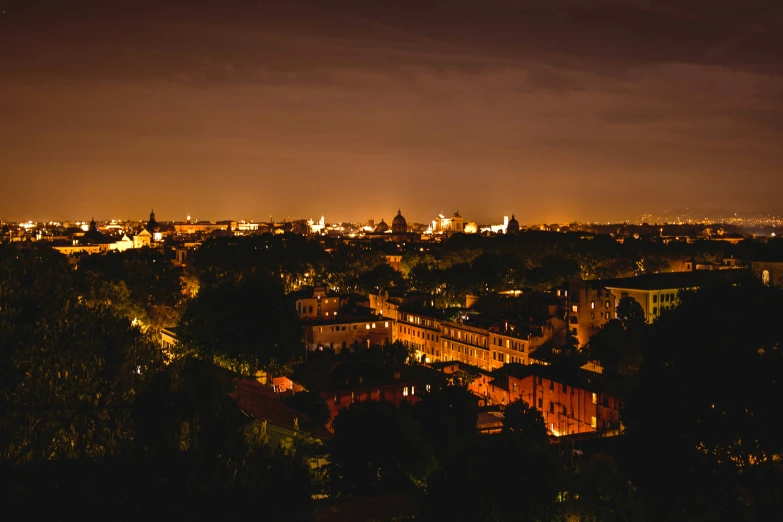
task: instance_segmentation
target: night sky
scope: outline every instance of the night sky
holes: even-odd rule
[[[641,213],[688,206],[713,211],[779,211],[783,192],[783,0],[427,0],[184,1],[0,0],[0,219],[19,220],[143,218],[153,206],[160,220],[215,219],[321,218],[329,221],[392,218],[399,206],[410,221],[427,221],[440,211],[482,223],[497,222],[512,211],[522,223],[633,219]]]

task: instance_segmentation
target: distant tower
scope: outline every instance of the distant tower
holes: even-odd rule
[[[160,231],[160,227],[155,218],[154,208],[152,209],[150,215],[149,221],[145,227],[147,231],[151,234],[153,234]]]

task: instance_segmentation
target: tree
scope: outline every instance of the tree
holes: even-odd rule
[[[392,342],[386,342],[381,348],[381,359],[386,363],[392,365],[402,365],[408,363],[416,363],[415,355],[413,350],[400,341],[396,341]]]
[[[431,451],[421,436],[419,427],[413,418],[411,408],[406,406],[398,407],[386,401],[367,401],[355,403],[340,412],[333,422],[334,436],[330,443],[330,457],[329,476],[333,493],[340,496],[365,495],[403,491],[411,488],[422,481],[431,466]]]
[[[644,331],[640,332],[640,328],[627,330],[619,319],[611,319],[596,335],[592,336],[589,343],[590,355],[598,360],[605,370],[612,373],[631,374],[638,370],[641,360],[641,349]]]
[[[621,298],[616,310],[618,317],[622,323],[624,328],[629,329],[636,329],[643,328],[646,323],[646,319],[644,311],[642,307],[634,298],[625,296]]]
[[[547,291],[564,282],[580,276],[581,271],[579,263],[570,258],[552,255],[544,258],[539,265],[533,268],[527,272],[526,282],[529,287],[535,290],[542,291]]]
[[[498,433],[477,438],[476,444],[455,455],[431,475],[427,483],[427,494],[425,514],[434,520],[518,521],[553,520],[557,512],[556,500],[567,484],[562,465],[548,449],[512,432]],[[466,492],[454,503],[455,491]]]
[[[561,508],[562,519],[567,521],[600,522],[641,522],[648,519],[649,509],[641,500],[634,486],[620,468],[617,458],[610,453],[598,451],[579,457],[577,466],[572,471],[565,501]]]
[[[188,303],[178,327],[178,333],[184,353],[191,353],[208,361],[213,361],[246,375],[254,375],[256,371],[264,369],[274,372],[284,371],[304,354],[301,323],[295,311],[295,307],[279,282],[261,277],[240,280],[223,279],[218,283],[201,288],[197,296]]]
[[[80,288],[84,298],[88,304],[116,307],[119,312],[131,320],[136,319],[146,326],[156,328],[176,325],[184,300],[182,289],[181,269],[173,264],[173,261],[154,249],[134,249],[121,252],[112,252],[97,256],[88,256],[82,260],[77,274]]]
[[[331,413],[326,403],[323,398],[319,393],[312,391],[299,391],[284,398],[283,402],[288,406],[303,413],[319,426],[325,427],[331,419]]]
[[[477,427],[478,414],[477,397],[462,386],[448,386],[425,394],[414,408],[415,416],[421,428],[421,432],[431,448],[439,466],[442,465],[456,454],[475,444],[478,436]]]
[[[517,399],[509,404],[506,408],[504,413],[503,428],[504,431],[513,433],[524,437],[535,444],[542,445],[547,445],[549,439],[546,426],[543,417],[539,411],[529,405],[521,399]]]
[[[0,410],[0,452],[6,461],[16,464],[53,459],[94,458],[126,453],[133,443],[133,427],[131,409],[135,396],[144,389],[162,364],[159,349],[139,330],[104,306],[89,307],[80,302],[67,260],[55,251],[47,249],[16,250],[10,247],[0,247],[0,394],[3,404]]]
[[[633,469],[638,471],[634,480],[656,508],[656,519],[679,520],[758,520],[773,516],[782,506],[774,495],[782,486],[779,460],[783,454],[783,435],[779,427],[777,398],[783,391],[783,382],[779,377],[783,371],[783,336],[778,325],[783,309],[783,290],[764,287],[754,282],[736,286],[712,287],[680,295],[680,305],[654,323],[644,350],[644,359],[639,372],[639,387],[628,401],[624,415],[630,444],[646,450],[631,454]],[[663,481],[651,480],[652,475],[676,469]]]
[[[360,293],[365,294],[377,294],[383,290],[388,290],[393,288],[400,289],[405,289],[406,283],[402,275],[388,264],[381,264],[376,266],[372,270],[360,274],[357,279],[357,288]]]

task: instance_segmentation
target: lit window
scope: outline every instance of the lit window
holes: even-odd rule
[[[592,403],[595,404],[597,403],[597,395],[596,393],[592,393]]]
[[[366,324],[366,329],[370,329],[370,325],[368,324]]]
[[[571,311],[575,313],[579,312],[578,311],[578,305],[572,305]]]
[[[411,386],[411,395],[414,395],[415,393],[415,387],[413,386]]]
[[[591,419],[591,426],[592,428],[596,428],[597,426],[597,420],[595,416],[592,416]]]
[[[372,328],[376,328],[376,324],[374,323],[372,323]]]
[[[591,309],[594,309],[595,307],[595,301],[591,301]]]
[[[389,324],[390,323],[386,322],[385,321],[384,326],[388,328]]]
[[[426,391],[429,392],[431,391],[431,387],[428,383],[425,387]]]
[[[407,386],[403,388],[403,396],[408,396],[408,388]]]

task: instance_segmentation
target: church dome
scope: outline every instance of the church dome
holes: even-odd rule
[[[401,215],[401,211],[399,209],[397,214],[394,218],[392,222],[392,233],[407,233],[407,222],[405,218]]]
[[[382,219],[374,229],[374,233],[384,233],[388,231],[389,227],[387,223]]]
[[[513,213],[511,218],[508,222],[506,228],[506,233],[515,233],[519,232],[520,228],[519,222],[516,220],[514,215]]]

